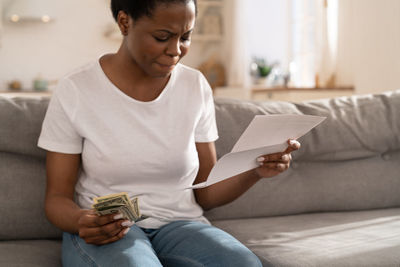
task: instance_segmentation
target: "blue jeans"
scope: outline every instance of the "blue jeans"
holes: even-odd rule
[[[198,222],[186,221],[176,221],[168,224],[158,229],[142,229],[135,225],[130,230],[125,237],[113,243],[100,246],[86,244],[86,242],[77,235],[74,234],[64,233],[62,247],[62,261],[64,267],[95,266],[135,266],[142,267],[165,266],[172,266],[176,267],[185,266],[197,267],[198,266],[227,266],[231,267],[238,266],[242,267],[263,266],[257,256],[232,236],[225,232],[215,227]]]

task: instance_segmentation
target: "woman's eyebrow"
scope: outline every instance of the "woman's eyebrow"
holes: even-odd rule
[[[178,35],[178,34],[165,29],[160,29],[155,31],[156,32],[161,32],[166,33],[173,36]],[[193,32],[193,29],[190,29],[190,30],[184,33],[185,34],[189,34]]]
[[[156,30],[156,32],[162,32],[167,33],[171,35],[172,35],[176,34],[168,30],[162,29],[158,29],[160,30]]]

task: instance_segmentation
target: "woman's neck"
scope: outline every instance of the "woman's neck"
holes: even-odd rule
[[[146,73],[133,61],[129,55],[125,55],[124,50],[120,49],[116,54],[109,54],[104,56],[100,59],[100,63],[104,72],[109,79],[116,87],[129,96],[137,100],[147,102],[156,99],[161,93],[169,80],[169,77],[151,77]]]

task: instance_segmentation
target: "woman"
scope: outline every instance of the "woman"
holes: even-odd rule
[[[198,183],[205,180],[216,161],[214,141],[218,138],[211,90],[205,79],[199,72],[177,63],[187,54],[195,22],[196,0],[153,0],[149,1],[113,0],[111,5],[113,14],[124,37],[117,54],[108,54],[68,75],[61,80],[49,104],[38,145],[47,150],[47,185],[45,207],[48,220],[63,231],[62,261],[65,266],[261,266],[260,261],[253,253],[230,235],[210,225],[202,214],[204,209],[210,209],[233,201],[263,177],[272,177],[287,169],[291,160],[290,152],[299,148],[299,142],[291,141],[286,152],[265,156],[259,160],[260,167],[203,189],[191,190],[181,190],[194,182]],[[139,196],[141,212],[150,217],[135,224],[122,218],[121,214],[98,216],[90,209],[94,197],[127,191],[130,196]]]

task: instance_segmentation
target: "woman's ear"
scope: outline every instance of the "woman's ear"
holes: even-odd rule
[[[128,34],[129,24],[129,16],[126,12],[122,11],[119,11],[117,18],[117,22],[120,29],[122,35],[125,36]]]

